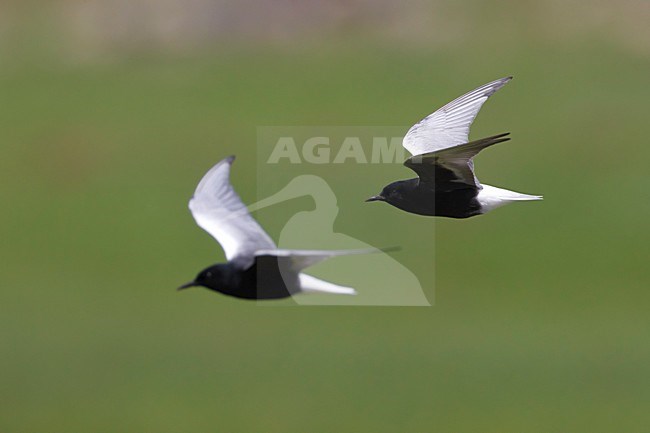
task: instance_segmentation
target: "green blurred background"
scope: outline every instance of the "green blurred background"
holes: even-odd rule
[[[135,1],[61,1],[0,3],[0,106],[1,284],[0,431],[5,432],[541,432],[643,432],[650,425],[649,248],[648,112],[650,64],[649,2],[640,0],[600,1],[335,2]],[[479,175],[486,183],[545,196],[544,202],[512,205],[481,217],[463,221],[423,218],[357,200],[388,182],[411,174],[396,163],[342,194],[336,229],[382,245],[402,245],[395,256],[418,275],[433,308],[369,308],[321,307],[265,308],[203,290],[178,294],[174,289],[206,265],[223,259],[221,250],[193,221],[185,205],[199,178],[214,162],[231,153],[239,156],[232,180],[246,202],[255,201],[256,126],[261,125],[408,125],[458,95],[492,79],[511,74],[516,78],[484,107],[472,131],[473,138],[510,130],[514,139],[479,156]],[[275,238],[286,219],[310,202],[300,199],[262,211],[266,227]]]

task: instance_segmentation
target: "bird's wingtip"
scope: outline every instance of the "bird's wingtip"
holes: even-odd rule
[[[228,164],[232,164],[235,161],[236,157],[235,155],[231,155],[224,159],[224,162],[225,160]]]

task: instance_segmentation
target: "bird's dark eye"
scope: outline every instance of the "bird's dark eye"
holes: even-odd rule
[[[208,278],[211,278],[212,274],[211,272],[206,272],[205,276]]]

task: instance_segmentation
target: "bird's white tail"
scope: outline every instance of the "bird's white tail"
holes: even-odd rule
[[[485,212],[514,201],[519,201],[542,200],[543,196],[525,194],[512,191],[483,184],[481,189],[478,194],[477,199],[481,205],[483,211]]]
[[[326,293],[335,294],[356,295],[356,291],[352,288],[338,285],[325,281],[321,280],[309,275],[302,273],[299,276],[300,287],[302,291],[308,293]]]

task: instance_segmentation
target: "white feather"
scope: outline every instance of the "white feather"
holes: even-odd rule
[[[484,184],[483,185],[476,198],[481,205],[481,209],[484,213],[514,201],[542,200],[543,196],[530,195],[516,192]]]
[[[235,157],[229,157],[220,162],[207,172],[198,185],[192,198],[189,203],[189,207],[197,224],[217,240],[221,245],[228,260],[239,258],[252,259],[256,251],[263,249],[275,249],[276,247],[272,240],[262,228],[252,217],[230,183],[229,179],[230,167]]]
[[[322,293],[337,294],[356,295],[357,292],[352,288],[338,285],[325,281],[316,278],[307,274],[301,273],[299,276],[300,287],[303,292],[310,293]]]
[[[423,119],[409,129],[403,140],[403,147],[413,155],[427,153],[463,144],[469,142],[469,129],[481,107],[490,96],[510,81],[512,77],[506,77],[486,84],[457,98]]]

